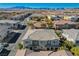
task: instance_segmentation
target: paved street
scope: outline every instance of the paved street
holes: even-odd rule
[[[18,38],[15,44],[13,44],[13,48],[11,45],[10,47],[12,47],[11,52],[10,52],[8,56],[15,56],[17,49],[18,44],[20,43],[23,37],[28,29],[27,25],[26,28],[23,30],[12,30],[17,33],[21,33],[20,37]],[[28,19],[26,19],[21,23],[25,23],[26,21]],[[28,18],[30,16],[26,17]]]
[[[17,41],[14,45],[9,55],[10,56],[14,56],[16,52],[18,43],[20,43],[22,39],[22,38],[25,34],[27,30],[27,26],[25,29],[26,30],[23,30],[20,36],[17,40]]]

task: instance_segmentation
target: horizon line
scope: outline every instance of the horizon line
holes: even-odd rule
[[[36,8],[79,8],[79,3],[0,3],[0,8],[8,8],[17,7],[15,6],[19,7],[23,7]]]

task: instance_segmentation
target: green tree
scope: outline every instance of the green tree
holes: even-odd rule
[[[27,25],[32,26],[33,24],[33,22],[32,21],[29,21],[28,20]]]
[[[55,31],[58,36],[61,37],[61,31],[56,31],[58,30]]]
[[[28,21],[27,24],[29,27],[34,28],[34,23],[32,21]]]
[[[19,49],[23,49],[23,44],[19,43],[18,46]]]
[[[75,46],[73,42],[65,40],[64,42],[64,46],[66,46],[66,48],[70,49],[69,50],[73,47]]]
[[[62,47],[63,45],[64,49],[69,50],[74,47],[75,47],[75,44],[73,42],[65,40],[66,41],[61,41],[60,46]]]
[[[47,23],[48,27],[48,28],[52,28],[53,27],[53,23],[52,20],[48,19],[46,19],[45,22]]]
[[[64,47],[62,46],[58,49],[60,50],[64,50]]]
[[[71,50],[71,51],[75,56],[79,56],[79,46],[75,47],[74,46]]]

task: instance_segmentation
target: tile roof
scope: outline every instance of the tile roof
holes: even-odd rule
[[[63,34],[69,35],[68,36],[68,37],[73,39],[73,41],[77,39],[78,36],[79,38],[79,33],[78,35],[79,31],[79,30],[75,29],[63,29]]]
[[[53,29],[38,29],[38,30],[31,34],[28,38],[28,39],[35,40],[48,40],[59,39],[59,37],[58,37]]]
[[[57,21],[53,21],[54,24],[63,24],[61,25],[68,24],[75,24],[75,23],[68,20],[59,20]]]

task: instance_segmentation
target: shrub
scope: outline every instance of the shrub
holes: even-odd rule
[[[75,56],[79,56],[79,47],[73,47],[72,49],[71,47],[71,51]]]
[[[19,49],[23,49],[23,44],[19,43],[18,46]]]
[[[59,45],[63,46],[64,49],[69,50],[74,47],[75,47],[75,44],[73,42],[65,40],[66,41],[61,42],[61,44]]]
[[[66,47],[70,50],[71,48],[75,46],[73,42],[65,40],[64,43]]]

